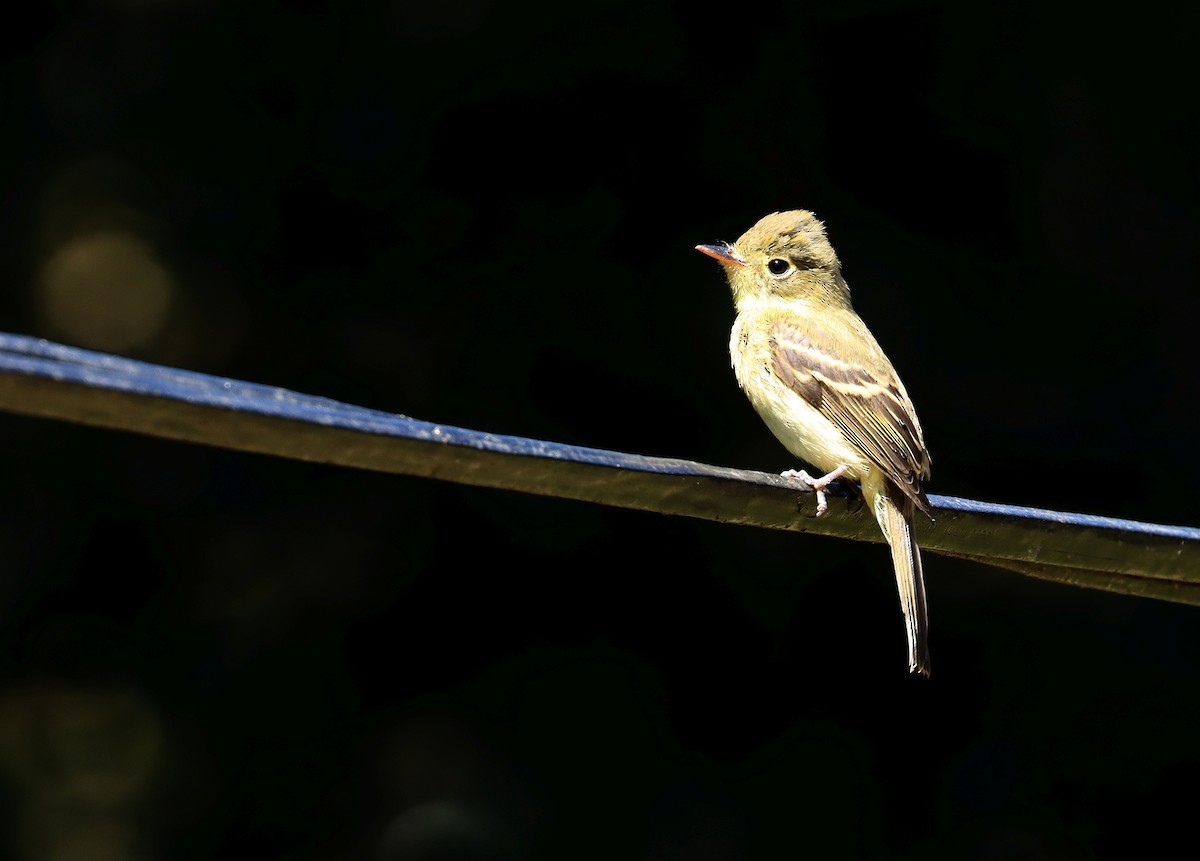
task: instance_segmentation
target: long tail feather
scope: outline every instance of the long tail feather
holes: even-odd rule
[[[883,491],[876,496],[873,507],[876,518],[890,547],[901,606],[905,618],[908,642],[909,671],[930,676],[930,663],[928,641],[928,617],[923,572],[919,549],[912,535],[913,503],[900,494]]]

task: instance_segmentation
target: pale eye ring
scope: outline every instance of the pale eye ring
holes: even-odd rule
[[[774,276],[779,277],[787,273],[792,267],[790,261],[783,258],[774,258],[767,262],[767,270]]]

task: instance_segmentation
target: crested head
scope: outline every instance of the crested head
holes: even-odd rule
[[[700,250],[719,260],[723,265],[737,304],[774,299],[809,299],[835,305],[850,307],[849,291],[840,273],[840,263],[827,237],[823,223],[806,209],[772,213],[761,219],[735,242],[725,246],[697,246]]]
[[[785,255],[799,260],[807,268],[840,269],[840,264],[827,237],[824,225],[812,212],[803,209],[769,214],[761,219],[741,236],[734,245],[743,255]]]

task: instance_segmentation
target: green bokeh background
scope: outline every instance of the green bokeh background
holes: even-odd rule
[[[919,409],[934,458],[932,493],[1196,526],[1194,432],[1200,173],[1193,31],[1186,14],[1153,2],[1111,17],[1086,4],[778,3],[708,10],[680,2],[594,4],[66,0],[27,8],[0,30],[0,329],[291,389],[467,428],[774,472],[794,466],[736,389],[726,354],[732,307],[720,271],[692,246],[732,239],[769,210],[809,207],[825,220],[860,311],[898,367]],[[906,675],[903,628],[884,549],[218,451],[0,414],[0,857],[23,859],[381,858],[422,859],[1128,858],[1160,839],[1188,839],[1200,771],[1198,610],[1072,589],[930,555],[933,680]],[[82,288],[55,293],[63,250],[115,235],[134,239],[155,278],[96,281],[108,258],[84,256]]]

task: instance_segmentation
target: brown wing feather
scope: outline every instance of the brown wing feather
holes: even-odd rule
[[[893,370],[880,350],[876,352],[876,367],[868,368],[846,359],[830,348],[838,342],[809,321],[790,320],[775,321],[771,333],[771,355],[775,374],[823,415],[831,421],[923,511],[929,515],[930,507],[920,482],[929,475],[929,459],[911,403],[905,395]]]

